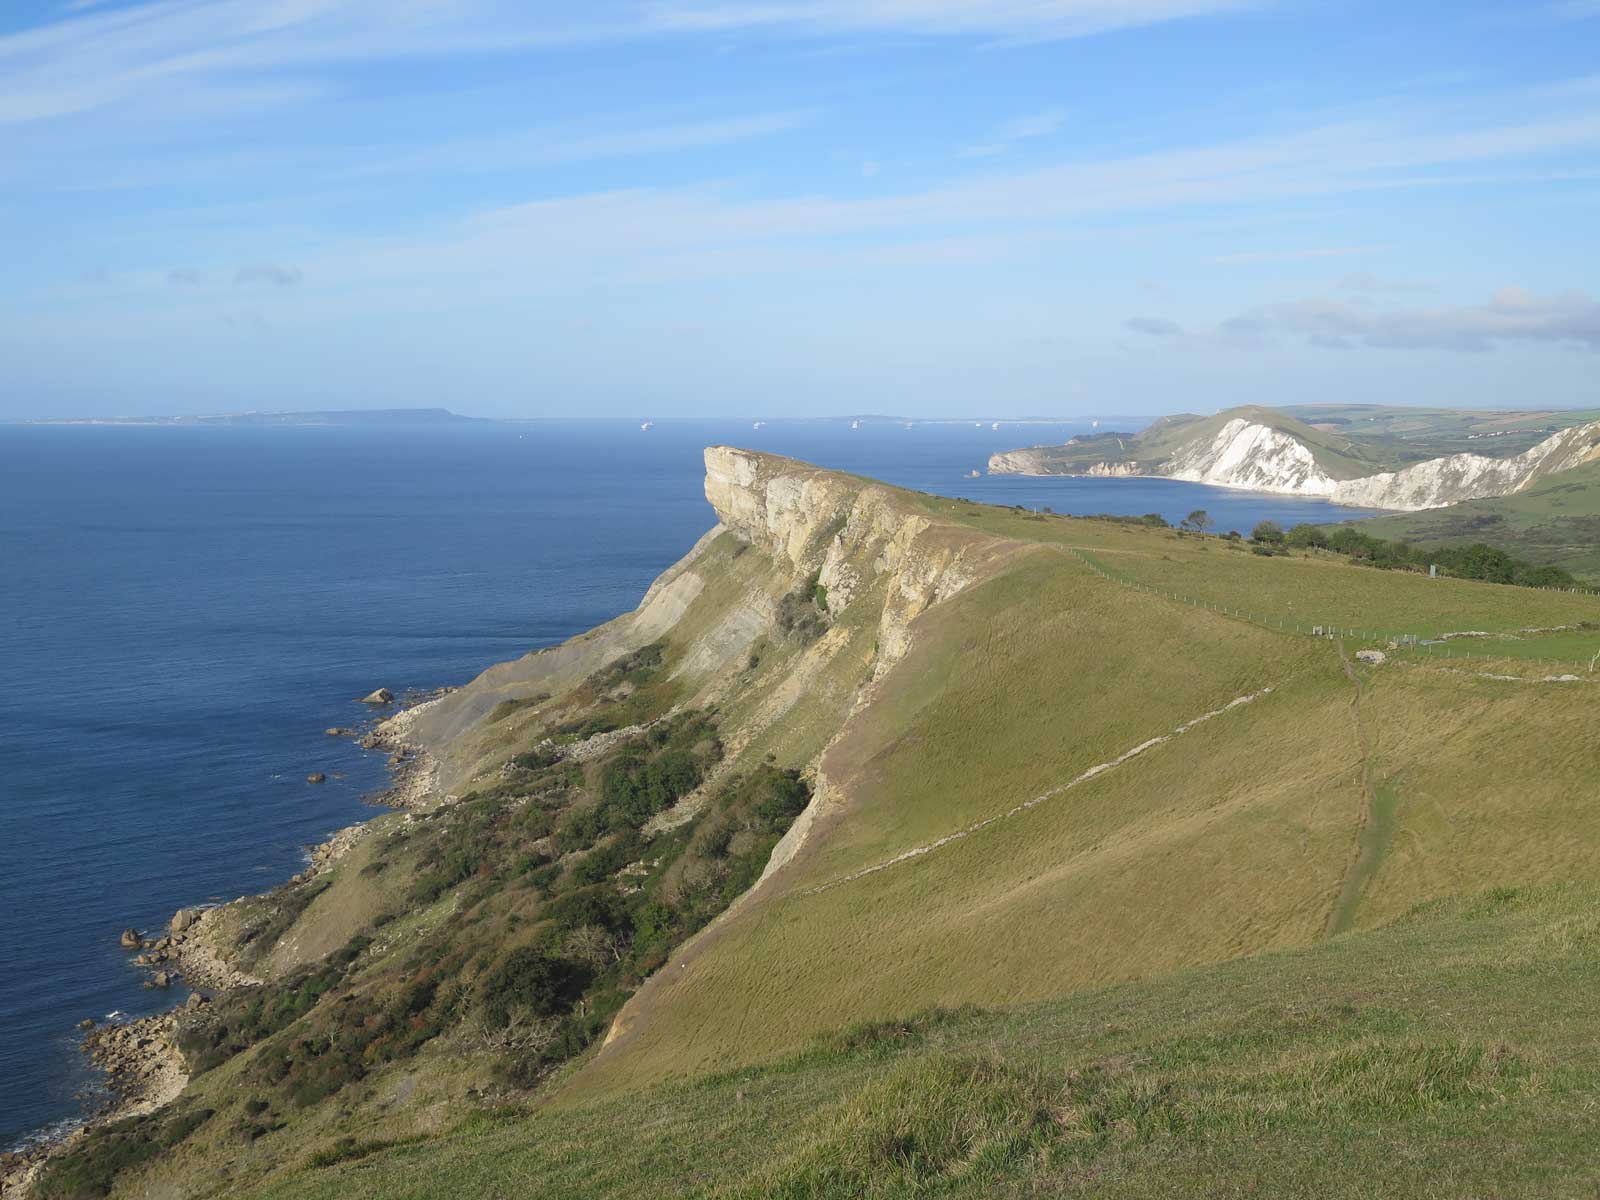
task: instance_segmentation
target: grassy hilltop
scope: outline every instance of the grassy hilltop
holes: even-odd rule
[[[556,649],[504,665],[395,727],[428,756],[434,786],[421,809],[382,817],[329,869],[206,921],[218,954],[263,981],[228,993],[181,1028],[193,1080],[171,1109],[92,1138],[45,1178],[44,1195],[483,1196],[1585,1195],[1598,1185],[1592,998],[1600,977],[1600,823],[1593,737],[1600,724],[1600,599],[1371,569],[1319,551],[1267,557],[1224,539],[943,500],[761,454],[708,450],[708,493],[723,523],[654,586],[639,610]],[[1436,644],[1395,650],[1406,633]]]

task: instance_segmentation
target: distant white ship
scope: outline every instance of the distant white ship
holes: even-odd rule
[[[850,427],[852,430],[859,429],[861,424],[860,420],[852,420]]]
[[[908,430],[913,428],[914,422],[908,421],[904,423],[904,428]]]
[[[654,423],[650,421],[646,421],[642,423],[640,427],[642,431],[647,431],[653,428]]]
[[[991,430],[998,431],[1001,427],[1000,422],[993,422],[991,425]]]
[[[974,428],[981,428],[982,422],[978,421],[974,421]]]
[[[758,420],[754,422],[752,428],[755,430],[759,430],[763,428],[766,422]]]

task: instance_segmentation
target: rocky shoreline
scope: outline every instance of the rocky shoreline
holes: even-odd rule
[[[27,1195],[47,1160],[70,1149],[95,1130],[127,1118],[155,1111],[176,1099],[188,1082],[188,1072],[176,1042],[176,1028],[180,1014],[205,1006],[216,993],[264,982],[230,964],[206,935],[211,915],[223,908],[180,908],[163,934],[152,939],[131,928],[121,934],[122,948],[137,952],[131,963],[151,972],[146,988],[167,988],[182,982],[192,990],[184,1005],[151,1016],[99,1026],[88,1018],[78,1027],[85,1032],[81,1047],[91,1063],[103,1072],[111,1097],[74,1127],[18,1151],[0,1154],[0,1198],[17,1200]],[[433,796],[439,769],[430,755],[407,740],[413,714],[456,689],[448,688],[409,694],[398,701],[382,687],[363,700],[372,705],[399,704],[400,710],[379,721],[364,733],[348,728],[327,729],[327,735],[356,738],[363,750],[389,752],[390,786],[367,799],[376,806],[400,809],[421,807]],[[308,849],[308,868],[287,882],[304,881],[328,869],[365,836],[371,822],[361,822],[337,831],[326,841]]]
[[[0,1197],[20,1197],[26,1194],[48,1159],[71,1148],[97,1128],[157,1110],[174,1100],[188,1082],[188,1072],[176,1044],[176,1022],[181,1010],[177,1009],[127,1022],[91,1027],[83,1038],[83,1048],[92,1063],[105,1073],[111,1097],[75,1128],[56,1139],[43,1141],[23,1151],[0,1155]]]

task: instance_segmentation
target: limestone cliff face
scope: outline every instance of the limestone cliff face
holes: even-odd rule
[[[1514,494],[1555,473],[1600,459],[1600,421],[1560,432],[1514,458],[1496,459],[1465,453],[1429,460],[1398,471],[1340,483],[1331,497],[1335,503],[1411,511],[1466,501]]]
[[[815,570],[826,593],[828,611],[838,614],[878,581],[885,585],[879,625],[877,675],[898,660],[909,646],[909,624],[929,606],[960,591],[972,582],[987,552],[971,539],[957,537],[912,509],[903,493],[838,473],[819,470],[788,459],[718,445],[706,450],[706,495],[724,526],[789,565],[797,578]]]
[[[492,719],[499,705],[541,693],[560,693],[617,658],[660,639],[676,640],[682,653],[675,673],[688,685],[684,703],[705,704],[736,689],[752,648],[762,639],[783,640],[776,622],[781,599],[816,572],[835,626],[801,651],[754,709],[747,729],[726,731],[735,742],[780,719],[802,701],[819,702],[819,689],[832,688],[826,702],[843,713],[860,700],[859,688],[877,679],[908,651],[913,621],[930,606],[968,587],[1003,550],[1000,540],[931,521],[911,494],[780,457],[724,447],[706,450],[705,493],[720,520],[685,557],[658,578],[635,610],[562,644],[490,668],[466,686],[391,723],[393,739],[426,750],[435,769],[433,791],[440,796],[456,793],[509,753],[511,725]],[[733,555],[729,535],[751,546],[756,554]]]
[[[1326,498],[1336,504],[1411,511],[1515,493],[1557,472],[1600,459],[1600,421],[1560,432],[1519,456],[1501,459],[1466,453],[1421,462],[1400,470],[1354,479],[1335,479],[1319,465],[1314,450],[1289,433],[1236,417],[1221,427],[1214,436],[1185,444],[1160,463],[1106,462],[1091,465],[1075,473],[1093,476],[1139,476],[1166,477],[1230,488]],[[1053,474],[1049,448],[1041,447],[998,453],[989,460],[990,473]]]
[[[1028,448],[996,453],[990,456],[987,465],[987,471],[991,474],[1041,475],[1051,473],[1044,469],[1044,453],[1042,448]]]
[[[1313,496],[1331,496],[1337,484],[1319,466],[1311,449],[1289,434],[1267,426],[1237,418],[1226,423],[1209,442],[1192,443],[1175,453],[1160,473],[1176,479],[1242,489]]]

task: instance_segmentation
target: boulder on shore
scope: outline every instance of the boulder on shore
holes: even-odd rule
[[[348,728],[342,727],[329,727],[325,729],[325,736],[332,737],[340,737],[353,736],[354,731]]]
[[[144,940],[141,934],[135,929],[130,927],[121,932],[120,939],[121,946],[126,949],[139,949],[144,945]]]
[[[315,772],[307,775],[306,779],[308,783],[315,784],[320,784],[325,782],[327,778],[326,774],[321,772]]]
[[[192,908],[185,908],[177,911],[170,924],[172,934],[181,934],[196,924],[200,918],[200,911]]]
[[[394,695],[388,688],[380,687],[363,698],[361,702],[371,705],[385,705],[392,704],[395,699]]]

